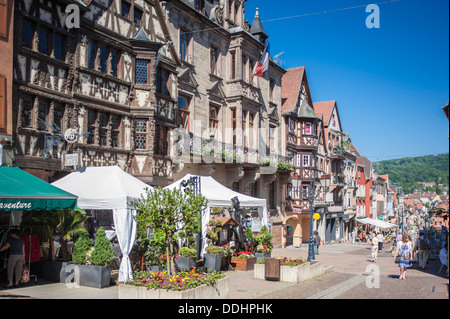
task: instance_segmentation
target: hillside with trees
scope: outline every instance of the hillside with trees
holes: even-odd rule
[[[439,194],[440,192],[437,186],[438,184],[449,185],[449,153],[444,154],[431,155],[416,157],[411,157],[374,162],[373,166],[376,172],[381,175],[388,174],[390,184],[402,186],[405,193],[411,193],[415,189],[422,189],[422,185],[417,184],[417,182],[436,182],[436,187],[427,190],[435,191]]]

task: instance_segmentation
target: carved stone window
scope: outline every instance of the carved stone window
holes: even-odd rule
[[[96,112],[91,110],[88,110],[88,121],[87,125],[88,133],[87,144],[93,144],[95,143],[96,119]]]
[[[47,130],[48,120],[49,110],[50,106],[48,102],[46,101],[41,101],[41,99],[38,103],[38,110],[37,129],[40,130]]]
[[[190,98],[186,96],[180,95],[179,94],[178,101],[178,112],[177,116],[179,126],[188,130],[189,130],[189,118],[190,112],[189,108],[190,102]]]
[[[64,61],[65,60],[64,47],[65,37],[59,34],[55,34],[54,43],[53,42],[54,48],[54,56],[56,59]]]
[[[31,98],[24,98],[26,97],[22,98],[22,108],[20,116],[21,116],[21,127],[25,128],[30,127],[32,127],[32,119],[33,103],[33,99]]]
[[[103,113],[99,113],[99,145],[104,146],[108,145],[107,141],[109,117],[107,114]]]
[[[160,155],[167,156],[168,152],[168,138],[169,128],[165,126],[159,125],[155,125],[155,130],[156,128],[155,135],[155,140],[154,151],[155,155]]]
[[[22,46],[32,49],[33,47],[34,27],[32,23],[31,22],[24,19],[23,21],[22,19]]]
[[[49,53],[49,44],[50,32],[46,28],[40,27],[38,31],[38,51],[41,53],[48,55]]]
[[[53,132],[57,132],[58,127],[59,129],[60,130],[58,131],[63,132],[63,126],[64,110],[64,106],[59,104],[55,104],[54,106],[53,113]],[[55,126],[56,124],[57,128]]]
[[[120,127],[121,121],[120,117],[116,116],[111,116],[111,141],[110,146],[113,147],[119,147],[119,143]]]

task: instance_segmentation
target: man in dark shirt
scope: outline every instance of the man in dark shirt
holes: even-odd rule
[[[5,250],[9,248],[9,255],[7,269],[7,273],[8,285],[4,287],[8,288],[13,286],[13,275],[15,275],[15,287],[17,287],[22,275],[22,270],[24,262],[24,243],[20,236],[20,232],[17,230],[13,230],[11,233],[11,237],[8,243],[6,243],[1,249],[0,247],[0,252]]]

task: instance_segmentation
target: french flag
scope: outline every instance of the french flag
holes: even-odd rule
[[[264,73],[268,68],[269,64],[269,58],[270,52],[269,48],[270,44],[269,41],[260,60],[256,67],[256,69],[253,75],[253,76],[257,76],[262,77]]]

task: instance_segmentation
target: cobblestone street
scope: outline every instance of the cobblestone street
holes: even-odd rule
[[[399,269],[393,261],[393,254],[385,252],[378,255],[377,263],[370,262],[371,256],[369,246],[357,244],[337,243],[320,247],[320,254],[316,256],[316,260],[325,262],[326,273],[322,276],[297,284],[282,282],[277,282],[255,279],[253,271],[231,271],[227,273],[230,278],[230,292],[228,296],[228,300],[277,299],[448,299],[448,279],[443,271],[439,274],[440,263],[438,259],[429,261],[425,270],[419,270],[415,264],[408,271],[406,280],[399,280]],[[85,287],[68,289],[63,283],[40,283],[36,284],[30,283],[16,289],[0,290],[0,299],[40,298],[45,299],[118,299],[117,285],[101,289]],[[308,246],[304,245],[299,248],[273,249],[272,257],[296,257],[307,258]],[[374,271],[379,271],[379,288],[368,288],[365,281],[369,280],[369,286],[376,284],[369,275]]]
[[[393,261],[393,254],[385,252],[391,247],[385,247],[385,251],[378,255],[377,263],[370,262],[371,256],[369,246],[357,244],[337,243],[320,247],[320,254],[316,256],[316,260],[325,262],[325,267],[330,269],[322,277],[296,284],[265,282],[260,280],[251,279],[249,273],[246,281],[242,280],[242,274],[230,274],[231,278],[236,277],[232,282],[232,291],[229,298],[293,299],[425,299],[448,299],[448,279],[443,271],[439,274],[440,263],[438,259],[429,261],[425,270],[419,270],[415,263],[408,271],[406,280],[399,280],[399,269]],[[301,257],[306,259],[308,250],[307,244],[299,248],[274,249],[272,256]],[[376,283],[368,276],[374,271],[379,271],[379,288],[368,288],[365,280],[369,281],[369,287]]]

